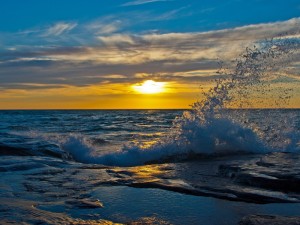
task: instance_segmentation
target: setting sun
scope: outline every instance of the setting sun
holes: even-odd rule
[[[152,80],[147,80],[140,84],[132,86],[134,90],[140,93],[145,94],[154,94],[164,92],[164,90],[165,82],[156,82]]]

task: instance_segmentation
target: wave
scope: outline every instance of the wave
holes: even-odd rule
[[[299,151],[299,130],[289,130],[292,126],[291,121],[287,121],[280,118],[278,120],[271,115],[267,115],[267,118],[261,118],[259,124],[247,121],[245,115],[231,114],[225,113],[224,110],[233,107],[251,107],[253,99],[256,95],[256,103],[264,103],[268,106],[275,107],[287,105],[290,98],[290,90],[284,87],[280,89],[272,90],[270,82],[270,75],[274,80],[274,71],[280,75],[280,68],[285,67],[291,56],[291,51],[299,50],[300,42],[283,38],[277,38],[272,40],[262,41],[252,48],[247,48],[240,58],[236,59],[233,68],[223,66],[216,72],[225,78],[217,79],[215,85],[207,92],[203,93],[204,99],[194,103],[191,110],[186,112],[180,117],[176,118],[172,128],[168,134],[153,145],[146,147],[142,144],[131,144],[123,147],[122,151],[101,155],[95,154],[94,147],[81,138],[71,137],[62,144],[62,148],[71,154],[75,160],[86,163],[96,163],[108,165],[131,166],[154,162],[192,158],[196,155],[220,155],[238,153],[265,153],[275,151]],[[261,100],[257,96],[262,96]]]
[[[185,124],[184,130],[181,134],[180,139],[174,140],[171,135],[146,148],[141,145],[132,144],[123,147],[121,151],[100,155],[96,154],[95,147],[89,141],[82,136],[78,135],[70,135],[61,146],[62,149],[70,153],[75,160],[84,163],[93,163],[114,166],[133,166],[156,162],[177,161],[195,157],[196,156],[205,156],[212,155],[217,156],[236,153],[264,153],[268,151],[256,135],[251,129],[244,128],[225,119],[217,119],[203,126],[196,123]]]
[[[84,163],[103,164],[113,166],[134,166],[152,163],[175,162],[185,160],[193,160],[204,157],[216,157],[234,154],[263,154],[277,151],[294,152],[298,152],[300,149],[296,141],[298,137],[283,149],[276,149],[269,146],[250,128],[244,127],[227,119],[214,119],[204,125],[189,121],[184,123],[184,126],[181,127],[180,134],[176,134],[170,135],[150,146],[145,148],[142,144],[131,144],[124,146],[122,150],[106,154],[99,155],[96,150],[96,147],[87,139],[83,136],[79,135],[72,135],[65,139],[61,146],[64,151],[69,152],[74,160]]]
[[[58,158],[65,159],[71,159],[69,153],[62,150],[60,144],[65,138],[64,136],[58,133],[45,133],[38,131],[28,130],[30,131],[12,131],[6,134],[6,138],[3,138],[0,144],[0,155],[7,156],[42,156]]]
[[[15,146],[1,143],[0,146],[0,156],[45,156],[57,158],[66,159],[68,155],[65,152],[53,150],[54,149],[48,149],[44,147],[38,150],[31,147],[26,148],[26,147]]]
[[[9,155],[26,156],[31,156],[33,155],[30,149],[23,148],[10,146],[9,145],[1,144],[0,145],[0,155],[2,156]]]

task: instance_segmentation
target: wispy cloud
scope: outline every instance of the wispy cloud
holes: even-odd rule
[[[43,36],[58,36],[64,33],[66,33],[70,31],[76,27],[77,25],[77,23],[73,23],[59,22],[48,28],[43,34]]]
[[[149,19],[153,21],[168,20],[176,18],[178,18],[180,12],[188,8],[189,8],[189,6],[185,6],[183,7],[169,11],[157,16],[157,17],[151,19]]]
[[[100,18],[88,23],[84,25],[83,26],[88,30],[94,34],[103,35],[111,34],[116,32],[123,28],[125,21],[120,19],[115,16],[107,16]]]
[[[150,3],[159,2],[174,1],[172,0],[134,0],[136,1],[131,1],[124,4],[121,6],[130,6],[141,5]]]
[[[183,7],[168,11],[161,12],[159,13],[147,10],[142,13],[139,11],[135,11],[125,12],[103,16],[94,20],[80,23],[72,21],[61,21],[51,25],[44,25],[31,28],[14,33],[1,33],[0,38],[0,42],[9,47],[14,48],[16,44],[19,46],[30,46],[34,47],[38,46],[55,45],[63,46],[64,45],[82,46],[93,45],[95,40],[100,36],[109,37],[115,35],[122,35],[125,33],[130,34],[133,30],[137,30],[137,32],[144,32],[141,25],[146,23],[150,24],[158,21],[162,21],[174,19],[185,16],[183,12],[188,6]],[[144,33],[148,33],[151,31],[147,31]],[[157,29],[152,29],[152,32]]]

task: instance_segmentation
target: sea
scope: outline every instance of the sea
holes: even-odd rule
[[[231,115],[232,120],[217,119],[206,124],[190,124],[192,120],[181,122],[192,110],[16,110],[0,111],[0,172],[1,176],[0,191],[0,224],[200,224],[236,224],[245,216],[259,214],[272,214],[288,216],[300,215],[299,158],[300,109],[250,109],[248,110],[227,110],[222,114]],[[272,114],[272,121],[280,121],[280,131],[273,131],[277,127],[267,122]],[[282,144],[273,146],[268,142],[275,143],[275,137]],[[293,121],[283,125],[282,119],[288,119]],[[242,126],[238,124],[236,118],[242,118]]]

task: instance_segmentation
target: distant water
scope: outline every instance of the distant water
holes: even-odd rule
[[[0,111],[0,144],[3,155],[25,155],[50,156],[87,163],[98,163],[106,165],[118,165],[122,166],[139,165],[153,161],[163,161],[169,158],[180,159],[191,153],[200,154],[229,154],[233,152],[250,153],[265,153],[274,151],[295,152],[299,150],[299,137],[300,111],[296,109],[275,109],[271,110],[228,110],[223,112],[234,118],[241,118],[250,126],[244,127],[226,120],[212,120],[209,125],[189,124],[187,130],[175,140],[174,133],[178,131],[174,127],[174,118],[179,117],[183,114],[183,110],[119,110],[114,111],[104,110],[38,111]],[[270,117],[277,122],[287,118],[292,123],[280,124],[280,127],[273,127],[271,121],[266,126],[266,122]]]
[[[88,151],[93,151],[95,155],[99,155],[107,153],[113,153],[121,150],[125,144],[137,142],[141,143],[150,144],[161,138],[164,134],[168,133],[173,121],[175,117],[182,114],[182,110],[87,110],[29,111],[0,111],[0,116],[1,120],[0,127],[0,146],[15,149],[14,153],[18,155],[17,148],[21,149],[20,154],[39,155],[51,155],[73,160],[73,152],[83,156]]]

